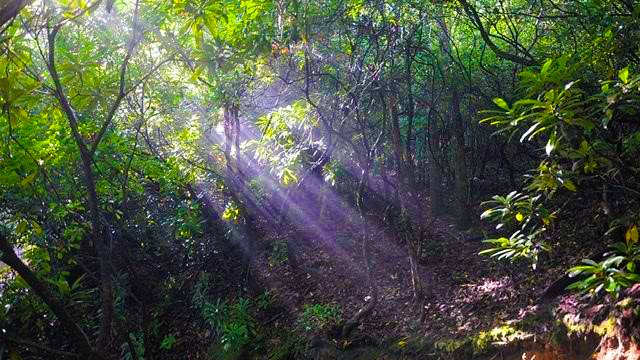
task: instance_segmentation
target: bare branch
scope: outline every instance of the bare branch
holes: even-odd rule
[[[465,12],[478,29],[484,41],[495,54],[499,57],[522,65],[529,66],[537,65],[538,61],[531,57],[523,57],[506,52],[500,49],[493,41],[484,26],[480,18],[476,9],[465,0],[458,0],[463,7]]]

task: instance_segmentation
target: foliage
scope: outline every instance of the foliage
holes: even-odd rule
[[[141,334],[131,333],[127,336],[129,336],[129,342],[125,342],[120,346],[121,350],[121,355],[124,360],[131,360],[138,359],[143,360],[145,352],[145,346]],[[135,351],[136,353],[134,356],[131,351]],[[130,345],[131,344],[133,345],[133,350]]]
[[[222,218],[227,221],[231,222],[236,223],[239,221],[240,217],[241,214],[240,209],[237,204],[233,202],[229,202],[226,206],[222,215]]]
[[[287,242],[284,240],[278,240],[273,243],[271,255],[269,257],[269,262],[271,266],[275,266],[284,264],[287,260]]]
[[[192,300],[193,306],[198,309],[208,325],[219,338],[223,350],[225,354],[237,354],[255,335],[256,322],[251,308],[254,306],[251,300],[243,298],[239,298],[237,302],[229,304],[226,300],[222,300],[219,298],[214,301],[210,301],[207,294],[209,287],[209,279],[206,273],[202,273],[196,285],[193,299]]]
[[[305,304],[302,312],[298,320],[298,324],[304,331],[311,332],[316,332],[327,329],[329,327],[338,323],[341,318],[341,310],[337,305],[327,304]]]
[[[626,242],[619,242],[611,245],[611,251],[605,254],[605,260],[598,262],[587,259],[583,260],[583,264],[572,267],[569,271],[571,276],[584,275],[585,278],[576,282],[569,286],[570,289],[578,289],[583,292],[591,292],[597,294],[603,290],[616,297],[620,295],[620,291],[640,282],[640,275],[637,271],[637,263],[640,262],[640,246],[638,243],[638,230],[636,225],[632,225],[626,232],[625,237]]]
[[[166,350],[170,350],[173,348],[177,341],[175,335],[171,334],[166,336],[165,336],[161,342],[160,347],[161,349]]]
[[[483,217],[498,223],[497,229],[513,231],[510,236],[486,241],[494,246],[481,252],[502,258],[528,257],[537,262],[540,250],[548,249],[544,241],[544,234],[555,219],[564,216],[557,204],[560,196],[570,201],[595,188],[602,189],[604,199],[615,195],[614,191],[633,192],[637,185],[634,179],[621,179],[630,170],[627,166],[637,154],[636,142],[637,132],[624,124],[638,112],[636,102],[640,97],[640,79],[631,75],[629,68],[621,68],[616,79],[601,81],[599,91],[589,94],[589,86],[580,86],[581,79],[570,81],[577,65],[570,65],[566,57],[546,61],[539,72],[526,71],[522,75],[522,84],[526,94],[535,96],[515,101],[511,107],[502,98],[495,101],[502,110],[492,112],[492,116],[483,120],[512,134],[521,133],[520,141],[544,143],[544,155],[535,174],[529,176],[525,194],[513,192],[505,197],[497,196],[485,205],[494,206],[483,213]],[[583,274],[588,277],[576,283],[569,288],[598,293],[603,289],[614,295],[640,280],[636,272],[637,248],[633,239],[637,237],[637,228],[633,221],[637,215],[633,209],[611,209],[610,200],[604,200],[604,211],[609,214],[609,235],[621,226],[628,226],[625,244],[614,238],[615,243],[602,261],[585,260],[583,264],[570,269],[571,275]],[[613,139],[611,133],[618,133],[617,138]],[[550,206],[557,208],[552,211],[546,208]],[[612,217],[614,210],[617,217]]]
[[[246,149],[254,151],[254,158],[259,164],[266,165],[269,170],[280,182],[285,187],[297,184],[300,169],[306,153],[317,151],[324,146],[321,138],[316,138],[317,120],[313,118],[313,113],[309,104],[302,101],[296,101],[289,105],[278,109],[260,117],[255,122],[261,133],[261,138],[247,142],[243,145]]]
[[[255,300],[257,308],[260,311],[264,311],[271,307],[274,301],[274,295],[269,289],[258,296]]]
[[[305,346],[304,339],[295,332],[291,330],[281,330],[274,334],[272,338],[276,339],[276,343],[270,350],[267,356],[268,360],[285,360],[295,358],[301,358],[304,354],[304,350]]]
[[[549,225],[554,216],[540,204],[540,195],[532,197],[527,194],[518,193],[514,191],[505,196],[495,195],[491,201],[484,202],[482,206],[492,206],[481,215],[481,219],[487,219],[497,223],[496,229],[515,230],[509,238],[503,237],[483,241],[494,246],[479,253],[488,254],[499,259],[509,259],[514,260],[520,258],[532,259],[534,266],[537,262],[539,253],[550,248],[542,241],[536,241],[538,236],[546,230],[545,225]]]
[[[480,331],[472,336],[456,339],[441,339],[435,342],[433,346],[435,350],[441,353],[446,357],[456,354],[459,359],[460,356],[473,357],[485,354],[489,354],[498,347],[516,342],[527,338],[531,335],[522,330],[516,325],[503,324],[484,331]]]
[[[159,358],[184,350],[174,327],[190,311],[196,312],[225,357],[240,356],[260,336],[259,317],[276,299],[271,292],[252,299],[246,297],[261,259],[263,232],[291,225],[303,226],[310,237],[363,244],[355,265],[376,274],[367,243],[374,238],[369,229],[381,229],[376,207],[385,208],[387,221],[401,212],[402,228],[422,229],[412,218],[422,219],[425,193],[434,199],[449,192],[461,218],[477,196],[466,185],[480,179],[501,189],[507,180],[513,188],[483,203],[483,219],[497,224],[484,253],[501,259],[543,262],[545,253],[572,240],[562,226],[574,221],[574,209],[597,208],[592,221],[605,229],[580,246],[583,251],[594,243],[612,244],[602,259],[586,260],[569,271],[578,278],[572,289],[615,296],[638,282],[639,177],[640,133],[637,119],[640,108],[640,7],[628,0],[465,2],[326,0],[313,2],[259,0],[9,1],[0,6],[0,257],[9,267],[0,269],[0,333],[43,344],[43,349],[11,343],[10,357],[49,358],[46,348],[75,352],[78,358]],[[338,324],[344,314],[337,305],[313,304],[304,307],[295,331],[316,332]],[[287,242],[278,237],[268,253],[270,264],[297,266]],[[291,333],[273,357],[298,356],[300,342]],[[213,297],[212,273],[228,275],[228,297]],[[342,233],[342,222],[365,221],[360,239]],[[445,243],[417,247],[434,256]],[[225,230],[239,241],[224,243]],[[478,122],[478,112],[488,107],[484,121]],[[494,138],[485,124],[499,128]]]

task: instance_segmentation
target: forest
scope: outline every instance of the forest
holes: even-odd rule
[[[85,359],[108,360],[211,359],[286,359],[640,360],[640,2],[625,0],[0,0],[0,359]]]

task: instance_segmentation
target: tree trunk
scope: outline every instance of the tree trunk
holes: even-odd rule
[[[105,244],[100,217],[99,204],[91,163],[92,159],[86,152],[80,149],[88,196],[88,202],[91,219],[93,244],[96,250],[98,256],[101,287],[102,294],[101,305],[101,321],[100,332],[97,343],[98,350],[102,352],[106,348],[110,341],[113,316],[114,309],[113,304],[113,292],[111,266],[110,247]]]
[[[106,358],[101,354],[96,353],[90,344],[88,337],[80,327],[71,317],[61,302],[57,297],[45,284],[42,280],[41,281],[16,254],[13,248],[4,235],[0,232],[0,260],[17,272],[23,279],[52,311],[60,321],[63,327],[68,332],[71,340],[75,342],[83,357],[89,359],[91,358],[100,359]]]
[[[30,1],[26,0],[9,0],[7,1],[3,1],[3,5],[0,8],[0,28],[6,24],[14,19],[19,13]]]
[[[287,257],[288,263],[292,270],[297,270],[300,264],[297,245],[296,241],[288,234],[286,235]],[[282,205],[280,211],[280,217],[277,224],[278,231],[281,235],[285,233],[285,222],[289,211],[290,197],[290,188],[285,193],[282,198]]]
[[[370,289],[370,297],[365,306],[353,315],[350,319],[346,321],[339,336],[343,339],[347,338],[351,332],[360,321],[364,317],[372,311],[377,304],[378,298],[378,289],[373,279],[369,239],[370,238],[369,229],[369,225],[367,221],[366,210],[367,212],[364,196],[365,189],[368,189],[370,166],[371,159],[367,159],[367,164],[363,168],[358,188],[356,204],[361,221],[362,232],[361,249],[364,262],[367,284]]]
[[[422,296],[422,287],[416,261],[417,255],[416,250],[418,246],[417,242],[419,239],[413,232],[412,220],[410,214],[409,205],[407,201],[410,195],[410,188],[406,174],[406,168],[402,160],[404,156],[400,141],[400,136],[399,121],[397,111],[397,103],[395,97],[390,96],[391,127],[395,158],[398,165],[399,208],[400,213],[399,232],[403,239],[406,245],[410,263],[410,272],[415,300],[419,300]],[[422,204],[413,204],[412,208],[419,208]]]
[[[394,95],[389,95],[389,107],[391,122],[391,133],[393,148],[394,159],[396,163],[399,187],[403,190],[403,186],[406,181],[405,172],[405,168],[403,158],[403,151],[401,145],[401,137],[399,120],[397,99]]]
[[[255,261],[256,252],[255,249],[255,243],[257,236],[257,232],[255,228],[255,220],[250,210],[254,209],[255,205],[250,197],[249,190],[246,185],[240,159],[239,143],[240,131],[238,109],[236,105],[228,105],[224,107],[224,127],[225,141],[224,152],[226,164],[226,177],[225,181],[230,191],[230,195],[238,207],[243,220],[239,222],[239,239],[243,257],[244,265],[249,283],[252,279],[250,273],[251,267]],[[235,153],[232,155],[232,146]]]
[[[468,211],[468,182],[465,158],[464,125],[460,108],[460,97],[457,84],[458,79],[454,79],[452,75],[451,65],[445,73],[445,77],[449,80],[451,93],[451,98],[450,119],[453,125],[454,145],[454,157],[453,166],[455,174],[454,185],[454,199],[457,225],[462,229],[466,229],[470,224],[470,219]],[[444,18],[440,18],[438,22],[441,28],[440,39],[441,46],[444,53],[451,58],[450,45],[451,38],[446,24]]]
[[[470,219],[468,201],[469,192],[468,189],[468,180],[465,156],[465,151],[464,128],[463,121],[460,109],[460,103],[459,94],[455,84],[452,89],[451,118],[453,125],[453,129],[455,142],[454,153],[455,189],[454,193],[455,199],[457,225],[462,229],[467,229],[470,224]]]
[[[405,52],[405,65],[407,93],[407,136],[405,149],[406,161],[406,165],[405,172],[410,190],[415,192],[417,189],[416,185],[414,157],[412,152],[411,143],[415,114],[415,105],[413,96],[412,85],[413,79],[411,70],[412,58],[410,44],[408,42]]]
[[[442,175],[440,167],[438,163],[438,155],[440,152],[440,135],[438,127],[433,117],[429,116],[428,119],[428,131],[429,135],[428,140],[424,145],[428,147],[426,152],[428,160],[429,191],[431,203],[431,216],[441,216],[444,212],[444,203],[442,181]],[[431,115],[431,109],[428,114]]]
[[[383,182],[382,187],[383,193],[383,197],[385,201],[389,202],[391,198],[391,192],[390,181],[387,174],[386,167],[386,158],[384,154],[384,149],[381,147],[380,153],[378,161],[379,161],[379,166],[380,170],[381,178]]]

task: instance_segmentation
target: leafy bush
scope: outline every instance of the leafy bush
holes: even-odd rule
[[[550,223],[554,216],[539,203],[540,195],[532,196],[514,191],[505,196],[494,196],[492,201],[483,202],[483,206],[493,206],[481,214],[481,219],[488,219],[497,223],[496,229],[504,228],[513,231],[509,238],[505,237],[485,240],[485,242],[493,245],[494,247],[481,251],[480,254],[487,254],[502,259],[510,259],[527,258],[532,259],[535,267],[540,252],[549,248],[544,241],[536,241],[536,237],[546,230],[546,225]]]
[[[638,230],[635,224],[626,231],[625,242],[619,242],[612,245],[609,253],[605,254],[606,259],[600,262],[596,262],[592,260],[588,259],[583,260],[583,264],[574,267],[570,269],[570,275],[575,276],[582,274],[587,276],[587,277],[574,283],[568,287],[571,289],[577,289],[584,292],[600,293],[603,289],[608,293],[617,297],[620,293],[621,289],[627,288],[640,281],[640,274],[637,273],[637,267],[636,263],[640,262],[640,247],[638,243]]]
[[[500,110],[494,111],[483,122],[499,127],[499,133],[518,134],[521,141],[540,145],[544,150],[538,168],[527,177],[524,191],[496,197],[483,204],[488,207],[481,217],[497,224],[496,228],[509,234],[498,238],[486,240],[492,247],[481,252],[502,259],[527,258],[536,263],[540,252],[551,248],[545,242],[546,233],[556,218],[563,216],[568,219],[571,214],[562,214],[563,206],[572,201],[583,201],[598,193],[603,194],[599,205],[606,215],[608,230],[603,238],[613,234],[621,227],[627,227],[626,239],[613,239],[614,243],[602,261],[584,260],[582,264],[570,269],[571,275],[582,274],[588,276],[569,287],[596,294],[603,290],[613,295],[640,281],[636,266],[638,258],[636,200],[640,187],[637,177],[638,169],[632,165],[640,154],[640,132],[635,125],[640,108],[640,76],[633,76],[628,68],[621,69],[616,79],[599,82],[599,92],[586,79],[574,78],[580,69],[580,62],[573,64],[565,57],[546,61],[539,71],[527,70],[521,74],[524,97],[510,105],[503,99],[493,100]]]
[[[209,278],[207,274],[203,273],[196,284],[192,301],[193,306],[199,310],[208,326],[212,329],[222,345],[223,352],[229,354],[238,352],[246,345],[256,333],[256,321],[252,313],[252,304],[251,300],[243,298],[239,298],[236,303],[228,304],[226,300],[216,299],[213,301],[209,300],[207,294],[209,287]]]
[[[255,300],[258,310],[263,311],[267,309],[272,305],[273,301],[274,301],[272,292],[269,289],[258,296],[256,300]]]
[[[134,349],[133,349],[136,353],[138,359],[144,360],[145,349],[145,345],[143,340],[143,336],[139,333],[129,333],[128,335],[130,340],[130,344],[132,344]],[[124,341],[120,347],[122,359],[127,360],[132,360],[136,358],[131,352],[132,351],[131,347],[128,342]]]

